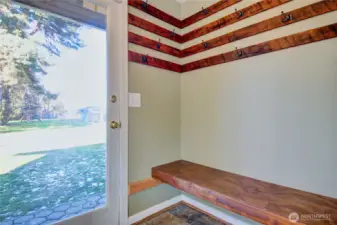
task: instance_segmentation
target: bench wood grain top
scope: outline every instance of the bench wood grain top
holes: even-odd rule
[[[290,188],[258,180],[227,172],[185,161],[180,160],[153,168],[152,173],[153,178],[160,180],[188,193],[210,202],[218,206],[265,224],[294,224],[289,221],[289,214],[296,211],[304,220],[300,220],[295,224],[337,224],[337,199]],[[321,215],[326,214],[330,219],[324,220],[310,220],[307,215]]]

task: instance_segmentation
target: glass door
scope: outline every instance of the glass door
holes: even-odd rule
[[[109,187],[107,175],[112,168],[110,158],[113,145],[109,144],[107,137],[108,128],[107,107],[108,84],[106,32],[47,12],[12,2],[0,0],[0,196],[0,225],[23,224],[54,224],[62,222],[70,224],[98,224],[100,214],[106,216],[107,208],[107,188]],[[117,209],[118,200],[112,208]],[[118,189],[113,195],[118,196]]]

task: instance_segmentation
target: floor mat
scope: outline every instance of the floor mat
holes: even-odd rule
[[[159,213],[144,220],[139,223],[135,223],[138,225],[230,225],[230,224],[216,219],[207,215],[202,212],[183,203],[181,203],[171,208]]]

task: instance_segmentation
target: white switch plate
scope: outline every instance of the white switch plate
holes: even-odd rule
[[[141,107],[141,94],[139,93],[129,93],[129,107]]]

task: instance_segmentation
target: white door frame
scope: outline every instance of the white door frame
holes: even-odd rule
[[[107,111],[107,125],[112,120],[121,122],[121,129],[112,130],[110,127],[107,127],[107,185],[107,207],[98,209],[83,215],[62,222],[59,224],[72,225],[128,225],[128,132],[128,0],[89,0],[96,4],[107,6],[107,27],[106,31],[107,39],[107,90],[108,94]],[[111,95],[117,95],[117,103],[111,103],[109,99]]]

